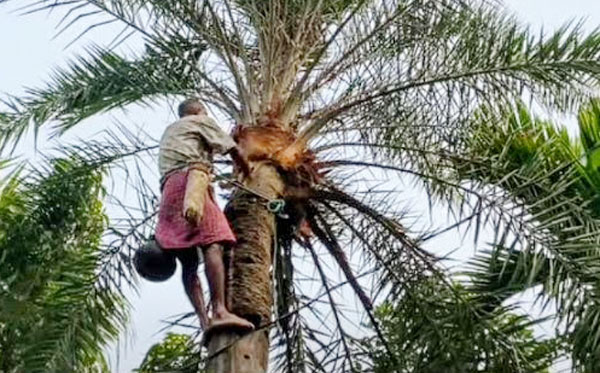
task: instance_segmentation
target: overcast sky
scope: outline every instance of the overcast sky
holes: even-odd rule
[[[101,43],[110,41],[111,33],[104,30],[91,33],[73,46],[65,49],[66,42],[70,41],[74,35],[72,31],[54,39],[56,18],[51,15],[38,15],[22,17],[8,11],[15,8],[9,0],[9,5],[0,6],[0,51],[3,52],[0,59],[0,95],[23,93],[26,86],[33,87],[39,86],[48,78],[52,67],[64,64],[69,57],[81,52],[82,48],[94,42]],[[132,328],[128,336],[122,340],[124,346],[121,350],[119,365],[113,358],[114,372],[128,372],[139,364],[149,346],[161,339],[161,334],[157,332],[165,325],[160,321],[170,316],[191,310],[179,283],[179,278],[176,276],[168,282],[161,284],[150,284],[142,281],[139,297],[132,297],[134,307]],[[525,23],[531,24],[535,28],[543,27],[548,30],[554,29],[568,21],[586,18],[586,28],[590,30],[600,25],[600,0],[509,0],[504,3]],[[172,109],[166,107],[137,109],[129,113],[129,117],[134,116],[138,124],[150,132],[152,136],[158,137],[165,125],[174,118]],[[103,127],[106,117],[85,124],[85,131],[71,136],[84,136]],[[36,157],[30,142],[19,149],[28,157]],[[47,145],[47,141],[42,138],[41,147]]]

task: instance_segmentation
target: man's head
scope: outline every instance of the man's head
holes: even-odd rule
[[[179,105],[178,110],[179,117],[184,117],[190,115],[198,115],[207,114],[206,108],[202,102],[196,98],[188,98]]]

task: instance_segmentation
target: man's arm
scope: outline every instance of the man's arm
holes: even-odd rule
[[[199,135],[202,136],[214,154],[229,154],[242,173],[247,176],[250,174],[250,169],[248,160],[244,155],[243,151],[239,147],[230,135],[223,131],[213,119],[208,117],[203,117],[202,122],[203,126],[199,127]]]
[[[243,156],[243,154],[238,147],[239,146],[234,146],[229,152],[229,153],[235,165],[239,167],[240,171],[246,176],[249,176],[251,172],[248,160]]]
[[[216,121],[209,117],[206,116],[196,117],[197,123],[196,129],[197,134],[210,148],[213,154],[227,154],[237,145],[230,135],[228,134],[220,128]]]

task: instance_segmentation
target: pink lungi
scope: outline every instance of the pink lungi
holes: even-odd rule
[[[212,192],[208,190],[202,221],[197,227],[191,224],[183,217],[183,203],[188,173],[187,171],[177,171],[168,176],[164,184],[160,206],[158,221],[155,237],[159,245],[164,249],[182,249],[200,246],[207,246],[214,243],[221,243],[227,245],[235,243],[236,239],[227,219],[215,201]]]

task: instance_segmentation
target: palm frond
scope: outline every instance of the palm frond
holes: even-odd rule
[[[598,239],[600,232],[597,205],[596,170],[583,164],[583,148],[589,146],[591,136],[584,135],[583,146],[572,142],[564,130],[558,131],[552,124],[535,119],[522,107],[518,112],[505,115],[504,119],[488,113],[473,137],[468,153],[474,155],[477,165],[465,163],[456,166],[461,178],[472,181],[477,189],[494,188],[507,197],[502,205],[498,205],[496,214],[503,217],[503,225],[495,228],[499,233],[492,258],[500,258],[501,267],[490,265],[489,274],[502,284],[501,290],[511,292],[542,284],[543,297],[556,300],[556,318],[571,325],[566,332],[578,343],[573,345],[576,364],[593,367],[597,362],[600,339],[588,332],[597,326],[594,318],[600,311],[597,293],[597,285],[600,278]],[[519,255],[506,257],[498,251],[515,251]],[[589,120],[583,123],[584,132],[589,131],[593,122]],[[591,118],[594,109],[582,112],[581,117]],[[496,118],[493,127],[488,120],[492,117]],[[483,263],[494,263],[489,258]]]
[[[3,284],[0,299],[2,306],[0,321],[4,333],[20,335],[16,346],[7,346],[6,350],[13,354],[2,359],[7,371],[21,370],[31,372],[60,372],[73,369],[90,372],[105,364],[103,349],[108,342],[113,341],[126,326],[128,315],[125,299],[111,288],[101,286],[95,274],[100,258],[100,241],[106,222],[101,201],[101,175],[96,169],[83,166],[75,160],[55,160],[46,168],[30,173],[28,179],[19,179],[17,188],[3,188],[2,201],[6,195],[13,204],[3,217],[1,230],[2,262],[0,280]],[[18,200],[13,197],[15,192],[23,194]]]
[[[16,10],[24,14],[63,11],[62,15],[57,25],[59,34],[72,27],[83,23],[88,25],[76,38],[80,38],[92,30],[109,24],[116,23],[122,24],[125,28],[116,36],[118,38],[136,33],[141,36],[150,37],[154,34],[154,30],[164,31],[176,26],[180,27],[189,25],[188,20],[193,19],[197,6],[196,2],[187,0],[178,2],[174,4],[168,4],[163,1],[157,0],[142,1],[136,0],[30,0],[26,2],[22,0]],[[0,3],[13,4],[12,0],[2,0]]]
[[[92,115],[134,102],[147,103],[154,98],[169,95],[195,92],[195,78],[192,67],[196,58],[203,50],[202,45],[195,45],[187,42],[182,44],[182,39],[175,39],[167,46],[168,50],[162,50],[163,45],[149,45],[145,56],[132,61],[123,58],[114,53],[97,47],[90,50],[87,58],[81,57],[72,62],[69,68],[56,71],[53,81],[46,89],[29,89],[26,98],[13,98],[5,102],[11,110],[2,114],[0,132],[3,145],[18,140],[32,124],[35,130],[51,121],[56,121],[55,127],[60,133]]]
[[[153,161],[158,147],[155,140],[146,133],[137,133],[120,125],[117,130],[108,130],[100,134],[105,136],[96,140],[90,140],[74,145],[64,145],[57,151],[60,156],[78,157],[84,167],[102,170],[113,180],[110,186],[110,193],[105,198],[106,205],[111,211],[106,229],[103,233],[102,248],[97,270],[97,281],[106,287],[122,293],[125,284],[134,289],[137,288],[136,277],[131,264],[133,253],[146,244],[153,232],[159,198],[155,190],[158,179]],[[149,176],[154,173],[155,179]]]
[[[591,87],[597,86],[599,67],[597,63],[600,50],[600,34],[596,31],[584,36],[580,26],[567,26],[547,36],[536,36],[500,11],[487,5],[473,5],[458,7],[415,2],[409,3],[407,15],[397,15],[397,20],[349,57],[344,69],[332,72],[332,79],[323,87],[339,87],[305,116],[310,123],[302,130],[308,135],[325,126],[336,128],[334,118],[344,122],[343,128],[353,128],[374,142],[400,145],[408,143],[419,148],[431,148],[436,144],[451,146],[463,133],[458,129],[480,104],[495,106],[520,99],[522,93],[528,93],[533,100],[553,109],[574,110],[593,94]],[[353,29],[348,36],[367,35],[375,27],[368,23],[365,15],[364,26]],[[431,130],[418,132],[406,124],[433,125]],[[384,130],[378,130],[376,126],[391,126]],[[349,45],[355,45],[353,38]]]
[[[382,304],[377,311],[378,318],[382,321],[384,333],[389,340],[398,361],[394,362],[387,357],[376,341],[366,340],[366,349],[376,354],[374,372],[439,372],[547,372],[560,349],[560,342],[556,340],[539,340],[533,337],[531,328],[540,321],[517,315],[513,309],[500,306],[485,310],[486,302],[479,302],[478,293],[471,293],[456,282],[450,290],[445,284],[441,284],[434,278],[428,278],[419,284],[419,290],[410,297],[406,297],[395,302]],[[453,292],[461,293],[466,302],[456,302]],[[424,312],[414,312],[419,308]],[[478,311],[472,313],[473,307]]]

